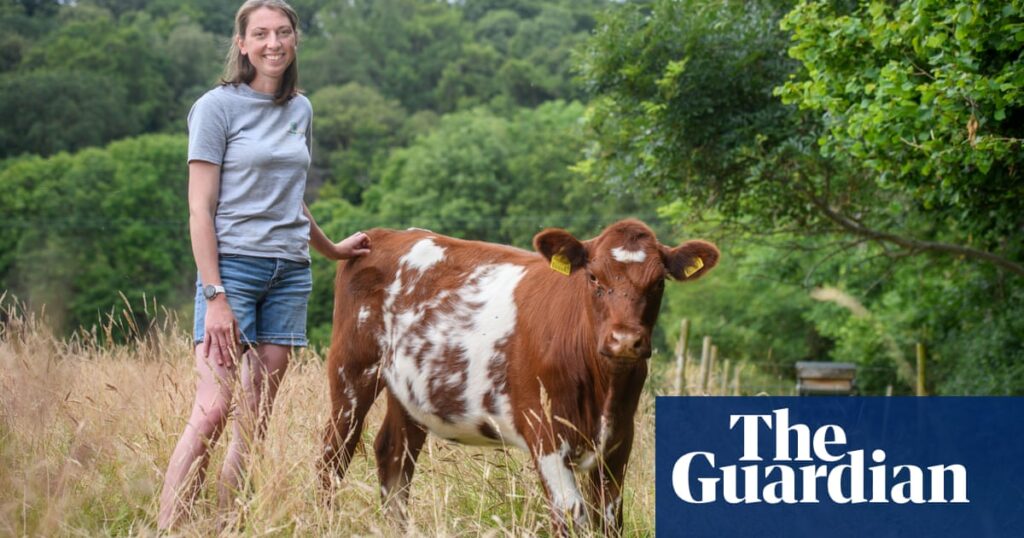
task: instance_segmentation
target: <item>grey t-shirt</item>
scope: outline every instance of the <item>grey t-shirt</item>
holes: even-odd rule
[[[283,105],[274,105],[272,95],[257,92],[245,84],[220,86],[209,91],[196,101],[188,116],[188,161],[199,160],[221,165],[220,190],[215,222],[219,253],[282,258],[301,262],[308,261],[309,222],[301,209],[311,157],[312,127],[312,108],[308,99],[300,94]]]

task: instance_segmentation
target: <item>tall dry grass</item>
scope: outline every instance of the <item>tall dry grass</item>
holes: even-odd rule
[[[112,326],[67,338],[56,338],[40,319],[10,311],[0,334],[0,536],[39,536],[154,535],[157,498],[169,455],[184,426],[195,390],[189,336],[169,315],[157,326],[130,329],[138,336],[125,345],[112,341]],[[267,436],[250,467],[251,489],[236,501],[237,524],[224,530],[215,514],[214,484],[226,439],[221,439],[211,461],[209,477],[193,519],[178,531],[183,535],[395,535],[381,512],[371,443],[383,414],[383,397],[376,404],[364,434],[364,450],[356,456],[331,508],[319,501],[315,465],[329,405],[321,357],[308,349],[295,356],[281,389]],[[430,438],[421,455],[412,486],[408,534],[428,536],[511,536],[548,535],[549,523],[542,490],[525,454],[517,450],[477,449]],[[670,360],[657,358],[636,419],[637,434],[624,495],[625,532],[631,537],[654,534],[654,395],[671,386]]]

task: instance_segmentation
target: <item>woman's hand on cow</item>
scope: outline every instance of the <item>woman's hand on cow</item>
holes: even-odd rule
[[[203,351],[204,357],[214,359],[217,365],[233,369],[239,349],[240,331],[237,320],[226,298],[221,295],[207,302],[204,330]]]
[[[353,234],[338,243],[335,243],[333,248],[336,259],[343,260],[362,256],[370,253],[372,247],[370,237],[362,231]]]

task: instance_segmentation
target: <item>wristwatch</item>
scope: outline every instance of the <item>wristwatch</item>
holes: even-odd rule
[[[220,285],[207,285],[203,287],[203,295],[207,301],[212,300],[218,296],[216,295],[227,293],[224,287]]]

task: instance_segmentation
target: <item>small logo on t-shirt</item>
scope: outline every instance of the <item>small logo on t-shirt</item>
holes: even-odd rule
[[[299,128],[299,123],[297,122],[291,122],[290,127],[288,131],[287,130],[288,134],[302,134],[302,132]]]

